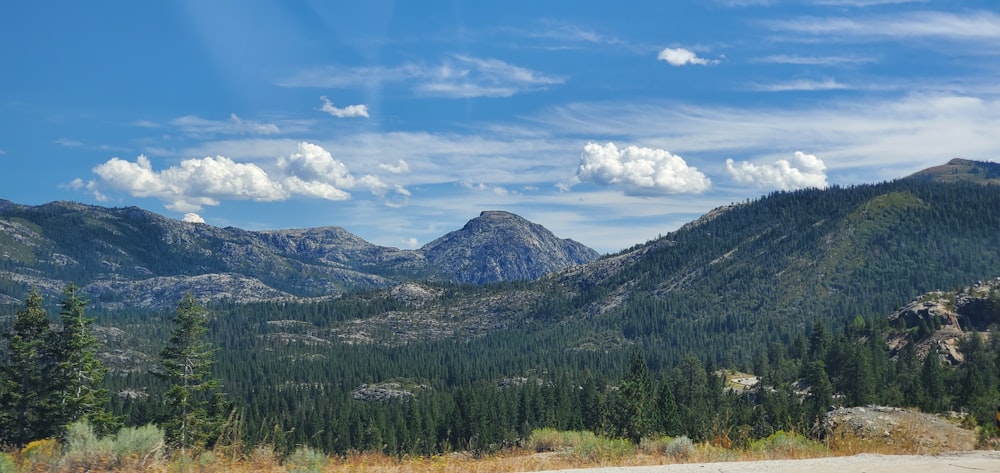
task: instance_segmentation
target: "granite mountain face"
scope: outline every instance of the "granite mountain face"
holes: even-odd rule
[[[265,231],[249,231],[231,227],[223,228],[174,220],[135,207],[107,208],[64,201],[29,207],[0,199],[0,303],[17,303],[26,288],[36,287],[45,294],[57,295],[69,281],[80,285],[96,305],[112,309],[125,306],[152,308],[170,307],[187,291],[204,301],[258,302],[268,300],[287,300],[338,295],[348,291],[392,286],[404,281],[419,279],[480,284],[492,282],[533,279],[547,272],[591,261],[600,256],[593,250],[571,240],[560,239],[541,226],[506,212],[485,212],[462,228],[414,251],[374,245],[340,227]]]

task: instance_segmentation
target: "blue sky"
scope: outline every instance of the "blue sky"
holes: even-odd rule
[[[137,206],[175,218],[257,230],[338,225],[374,243],[403,248],[417,248],[489,209],[509,210],[605,253],[657,238],[719,205],[755,198],[774,190],[876,182],[900,177],[956,157],[995,161],[1000,149],[1000,6],[995,1],[821,0],[352,2],[275,0],[31,2],[13,0],[0,5],[0,198],[30,205],[65,199],[107,206]]]

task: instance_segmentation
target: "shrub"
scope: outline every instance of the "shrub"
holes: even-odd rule
[[[599,437],[589,432],[583,432],[579,437],[577,442],[573,447],[573,455],[583,461],[594,463],[601,463],[616,462],[635,453],[635,447],[631,441],[626,439],[619,439],[603,437]]]
[[[44,471],[49,470],[54,468],[58,462],[60,457],[60,445],[56,439],[44,439],[29,442],[20,452],[21,468],[25,471],[33,471],[37,470]]]
[[[91,425],[85,421],[77,421],[67,426],[65,437],[65,449],[62,459],[63,468],[72,471],[86,471],[103,469],[110,466],[114,463],[113,442],[111,438],[100,438],[95,434]]]
[[[828,449],[822,444],[818,442],[810,440],[800,434],[778,431],[768,437],[754,441],[750,445],[750,450],[767,458],[792,458],[813,457],[823,455],[828,453]]]
[[[285,466],[289,473],[320,473],[326,467],[328,459],[324,454],[306,446],[300,446],[286,459]]]
[[[140,427],[124,427],[118,431],[112,444],[112,450],[119,464],[126,464],[132,467],[145,469],[161,461],[165,444],[163,431],[151,424]]]
[[[544,452],[551,452],[566,446],[566,439],[564,433],[558,431],[552,428],[535,429],[531,434],[525,446],[528,449],[539,453]]]
[[[0,453],[0,473],[17,473],[18,471],[16,464],[11,457],[4,453]]]
[[[695,450],[693,442],[686,436],[680,436],[672,439],[667,445],[663,453],[667,456],[679,461],[689,459],[694,454]]]
[[[278,464],[273,446],[267,445],[257,445],[250,453],[248,460],[253,471],[264,471],[274,469]]]

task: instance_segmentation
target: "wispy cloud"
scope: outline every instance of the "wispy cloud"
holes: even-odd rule
[[[421,95],[450,98],[499,97],[508,97],[518,93],[542,90],[550,86],[565,83],[565,78],[550,75],[495,59],[487,59],[464,55],[451,55],[435,65],[411,63],[393,67],[344,67],[332,66],[301,71],[282,81],[278,84],[287,87],[338,88],[364,88],[383,83],[406,83],[412,91]]]
[[[927,0],[812,0],[812,3],[816,5],[826,6],[847,7],[857,7],[861,8],[874,6],[906,4],[911,3],[927,3]]]
[[[856,37],[877,37],[903,39],[920,38],[960,41],[975,40],[994,40],[1000,37],[1000,16],[993,12],[985,11],[957,13],[930,11],[923,11],[892,15],[861,17],[808,17],[782,21],[774,21],[765,23],[776,30],[809,35],[822,35],[828,40],[835,36]]]
[[[244,120],[234,113],[226,120],[214,120],[202,118],[194,115],[188,115],[174,119],[169,123],[184,132],[193,135],[220,134],[233,134],[268,135],[280,133],[279,127],[275,124]]]
[[[659,52],[658,59],[666,62],[673,66],[698,65],[712,65],[717,64],[721,61],[714,59],[707,59],[699,57],[696,53],[684,48],[665,48]]]
[[[631,47],[628,42],[619,37],[601,33],[564,20],[547,19],[539,22],[539,26],[532,29],[512,29],[506,30],[517,35],[533,39],[550,40],[556,44],[550,47],[556,49],[573,49],[588,45],[624,46]]]
[[[326,96],[321,96],[322,105],[320,110],[338,118],[347,118],[360,117],[369,118],[367,106],[363,104],[351,105],[341,108],[336,107]]]
[[[850,89],[850,87],[837,81],[832,79],[820,80],[797,80],[764,84],[757,84],[751,87],[752,90],[764,92],[779,92],[802,91],[824,91]]]
[[[754,161],[784,159],[781,154],[806,147],[823,158],[826,165],[833,170],[863,168],[885,173],[879,177],[894,177],[940,163],[956,156],[985,159],[995,156],[996,143],[994,130],[1000,129],[1000,97],[947,93],[915,93],[900,97],[823,100],[804,107],[743,107],[695,105],[672,102],[650,103],[593,103],[556,107],[536,118],[541,126],[549,127],[554,133],[586,131],[593,136],[607,136],[642,142],[698,159],[699,167],[709,170],[704,159],[725,153],[748,157]]]
[[[858,56],[810,56],[788,55],[772,55],[756,59],[754,62],[772,64],[809,65],[835,66],[844,65],[853,65],[877,62],[875,58]]]
[[[55,143],[65,147],[74,148],[82,147],[83,143],[77,140],[70,139],[66,138],[60,138],[53,141]]]

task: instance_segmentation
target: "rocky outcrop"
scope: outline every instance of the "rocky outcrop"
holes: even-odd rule
[[[972,450],[976,444],[976,431],[964,429],[955,423],[937,416],[893,407],[868,406],[836,409],[825,414],[813,429],[811,434],[815,438],[831,442],[839,440],[852,440],[873,441],[905,446],[918,451],[951,451]]]
[[[428,389],[428,386],[421,384],[405,387],[401,383],[393,382],[388,383],[372,384],[364,384],[355,389],[352,393],[353,399],[363,402],[382,402],[396,400],[406,400],[414,398],[417,392]]]
[[[956,291],[935,291],[920,296],[888,316],[889,324],[895,329],[886,337],[891,353],[895,357],[909,343],[916,343],[916,353],[921,360],[930,352],[936,352],[947,364],[956,365],[964,362],[964,357],[958,347],[960,342],[968,332],[987,330],[991,325],[1000,323],[1000,277],[991,280],[981,281]]]

